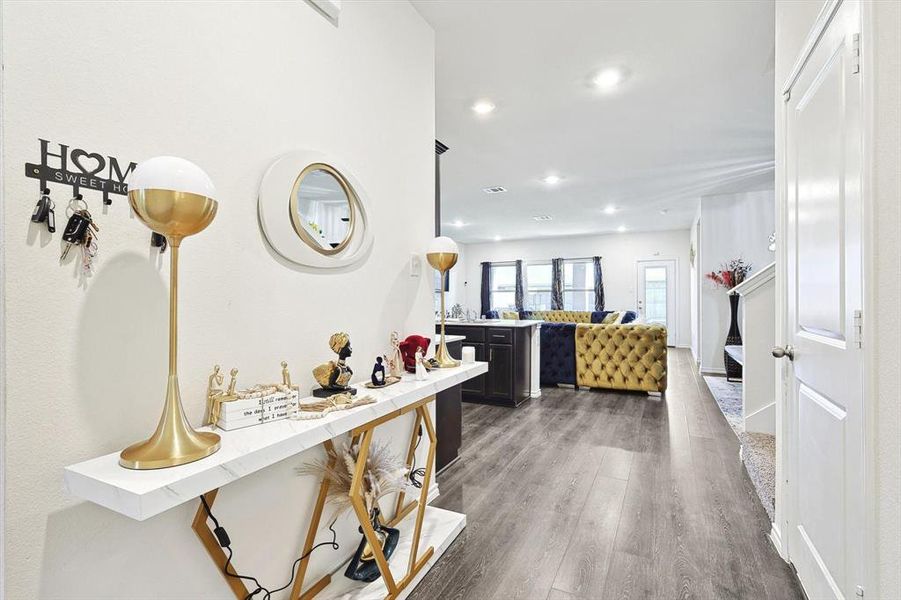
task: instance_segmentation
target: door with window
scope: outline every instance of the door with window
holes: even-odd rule
[[[636,306],[644,323],[661,325],[667,327],[667,346],[675,346],[676,324],[676,260],[672,259],[658,260],[638,261],[637,292]]]
[[[784,132],[783,186],[785,217],[783,225],[786,317],[783,346],[773,349],[774,356],[783,360],[787,392],[785,404],[787,447],[786,519],[788,555],[809,598],[852,598],[863,595],[864,561],[865,491],[863,361],[860,334],[862,314],[862,178],[861,79],[858,54],[860,25],[859,2],[852,0],[833,5],[834,13],[823,29],[810,36],[815,42],[787,86],[782,109]]]

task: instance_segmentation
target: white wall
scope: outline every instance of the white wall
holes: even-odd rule
[[[730,321],[730,308],[727,295],[723,289],[715,287],[704,275],[719,268],[721,264],[736,258],[742,258],[753,266],[752,274],[774,260],[774,254],[768,250],[768,239],[775,228],[775,198],[773,190],[701,197],[699,260],[700,269],[699,286],[700,309],[699,334],[701,350],[701,370],[709,372],[724,372],[723,351]]]
[[[376,352],[385,351],[390,330],[425,333],[432,329],[431,278],[422,254],[433,234],[434,146],[434,35],[408,3],[344,3],[338,28],[300,1],[296,2],[145,3],[25,2],[3,5],[3,227],[5,239],[6,343],[7,451],[6,595],[12,599],[231,598],[231,593],[190,529],[194,502],[140,523],[68,496],[62,489],[63,466],[117,450],[152,433],[162,407],[165,386],[168,255],[161,262],[149,245],[149,231],[134,218],[122,196],[103,210],[98,193],[84,192],[101,229],[96,274],[82,283],[74,263],[58,265],[66,195],[55,186],[58,231],[52,239],[28,220],[37,197],[38,181],[23,178],[24,163],[39,159],[38,137],[136,161],[167,152],[201,164],[217,185],[221,210],[207,231],[183,243],[180,288],[180,376],[185,408],[195,424],[202,416],[206,378],[213,364],[240,367],[240,386],[278,378],[280,359],[289,360],[295,382],[312,387],[311,367],[329,357],[328,335],[338,329],[352,333],[356,379],[367,378]],[[256,195],[264,170],[279,154],[299,147],[328,151],[350,165],[370,196],[376,246],[364,264],[343,273],[311,274],[283,262],[264,243],[257,221]],[[214,509],[233,539],[238,568],[274,586],[283,584],[302,541],[316,483],[295,474],[295,467],[316,453],[307,453],[235,482],[222,490]],[[341,551],[316,550],[312,568],[318,572],[351,554],[360,536],[348,518],[339,527]],[[423,278],[408,276],[411,253],[422,255]],[[395,424],[396,451],[405,447],[408,424]]]
[[[691,351],[697,367],[700,363],[700,286],[701,276],[699,256],[700,236],[700,200],[698,206],[698,214],[692,223],[690,234],[690,247],[694,249],[695,256],[690,265],[690,307],[691,329]]]
[[[539,261],[557,257],[568,258],[602,256],[606,307],[611,310],[636,308],[637,259],[677,259],[677,309],[678,319],[676,345],[688,347],[690,340],[689,262],[689,230],[682,230],[639,233],[624,233],[590,236],[578,236],[470,244],[465,245],[466,307],[478,311],[480,307],[480,263],[509,261],[517,259]]]

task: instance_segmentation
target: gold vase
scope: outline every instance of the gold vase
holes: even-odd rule
[[[426,254],[429,264],[441,274],[440,295],[440,306],[441,322],[440,341],[434,357],[439,368],[451,368],[459,366],[461,362],[452,358],[446,346],[445,333],[445,289],[448,272],[456,263],[458,259],[458,253],[444,252],[434,252]]]
[[[126,468],[142,470],[170,467],[192,462],[215,453],[220,448],[220,436],[216,433],[195,431],[186,418],[181,401],[177,373],[177,309],[179,248],[183,238],[200,232],[210,224],[215,216],[218,205],[215,200],[198,194],[160,189],[129,190],[129,201],[138,218],[152,230],[166,236],[170,250],[169,350],[168,379],[164,410],[154,434],[148,439],[130,446],[121,452],[119,463]]]

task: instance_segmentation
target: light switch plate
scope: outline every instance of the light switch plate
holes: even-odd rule
[[[415,254],[411,254],[410,265],[410,277],[417,278],[421,276],[422,265],[420,255],[413,253]]]

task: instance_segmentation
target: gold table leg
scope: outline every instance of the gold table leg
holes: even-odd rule
[[[204,547],[233,592],[238,599],[242,600],[249,595],[249,591],[240,578],[226,576],[224,571],[228,558],[219,544],[217,539],[207,523],[208,518],[204,507],[201,501],[191,527],[200,539]],[[218,492],[218,488],[204,494],[207,504],[212,507]],[[231,571],[235,573],[236,571],[232,563]]]
[[[300,556],[307,555],[312,549],[321,519],[329,488],[329,479],[323,478],[321,482],[319,491],[305,541],[302,548]],[[293,600],[308,600],[314,597],[331,582],[331,575],[326,575],[304,593],[302,593],[303,584],[311,556],[307,556],[300,561],[298,573],[289,598]],[[328,454],[334,454],[334,446],[331,440],[327,440],[323,444]],[[328,460],[328,467],[333,468],[336,461],[334,457]]]
[[[407,587],[434,554],[434,547],[428,547],[419,557],[419,548],[429,487],[433,471],[437,439],[427,405],[436,399],[434,395],[408,406],[373,420],[351,431],[352,444],[360,445],[350,491],[352,507],[368,542],[388,591],[386,600],[394,599]],[[416,412],[413,431],[408,448],[406,463],[409,468],[413,460],[420,425],[424,425],[429,439],[428,457],[419,498],[404,506],[405,493],[401,492],[396,503],[395,514],[387,526],[394,526],[417,507],[417,511],[411,551],[406,574],[400,581],[395,581],[379,540],[371,524],[363,497],[365,467],[374,431],[376,427],[412,411]],[[249,591],[242,580],[225,575],[224,570],[228,558],[209,527],[206,511],[201,502],[193,521],[192,528],[238,600],[246,598]],[[331,575],[326,575],[305,591],[302,590],[310,557],[306,556],[300,563],[298,573],[289,598],[293,600],[310,600],[331,583]],[[301,552],[301,556],[311,551],[320,523],[329,487],[328,481],[322,480],[313,513]],[[203,495],[211,508],[219,490],[215,489]],[[330,439],[323,443],[327,451],[335,449]],[[236,571],[232,562],[232,573]]]

